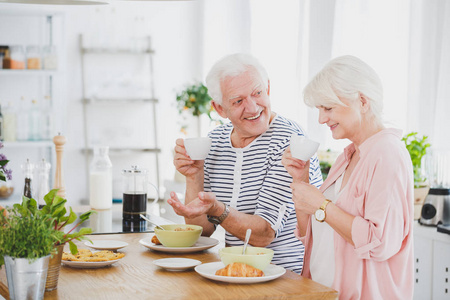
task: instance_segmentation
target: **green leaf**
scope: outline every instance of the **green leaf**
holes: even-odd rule
[[[69,241],[69,246],[70,252],[74,255],[78,253],[77,245],[71,241]]]

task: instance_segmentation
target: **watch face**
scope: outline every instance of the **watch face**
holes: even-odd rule
[[[323,221],[325,218],[325,211],[320,209],[318,209],[317,211],[316,209],[315,216],[316,220],[319,221]]]

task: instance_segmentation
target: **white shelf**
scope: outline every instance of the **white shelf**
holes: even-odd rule
[[[23,141],[7,142],[3,142],[4,146],[9,148],[9,147],[13,148],[14,147],[25,147],[29,148],[36,147],[51,147],[55,144],[51,141],[49,140],[47,141]]]
[[[158,103],[158,99],[154,98],[87,98],[82,100],[83,102],[87,104],[102,103],[102,104],[107,102],[109,104],[115,103],[120,104],[133,102],[138,103],[146,102],[151,103]]]
[[[109,150],[110,153],[114,152],[114,153],[118,152],[122,153],[129,152],[141,152],[160,153],[162,149],[158,148],[118,148],[110,147]],[[87,152],[89,153],[93,152],[93,149],[91,148],[87,149],[82,149],[83,152]]]
[[[140,55],[153,54],[154,50],[151,49],[141,50],[123,49],[112,49],[92,48],[82,48],[83,49],[81,51],[85,54],[111,54],[115,55],[119,54],[134,55]]]
[[[0,69],[0,75],[18,75],[23,76],[21,75],[38,76],[49,76],[58,74],[59,71],[55,70],[40,70],[20,69]]]

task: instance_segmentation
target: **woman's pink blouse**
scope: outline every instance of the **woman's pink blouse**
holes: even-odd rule
[[[352,238],[354,246],[346,242],[338,233],[334,232],[335,264],[336,262],[334,281],[332,288],[338,291],[340,299],[412,299],[414,286],[413,231],[414,212],[413,205],[413,175],[411,159],[401,139],[401,131],[396,129],[385,129],[366,140],[360,147],[360,160],[351,175],[347,183],[347,187],[341,194],[335,204],[343,210],[355,217],[352,226]],[[331,169],[328,177],[320,189],[322,193],[329,186],[344,172],[356,147],[351,143],[338,158]],[[312,247],[311,225],[309,221],[306,235],[300,239],[305,245],[305,260],[303,270],[303,276],[310,277],[309,268],[309,257]]]

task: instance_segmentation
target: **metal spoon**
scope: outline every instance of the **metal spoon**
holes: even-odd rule
[[[242,254],[244,255],[249,241],[251,234],[251,229],[247,229],[246,233],[245,240],[243,248],[243,250]]]
[[[161,229],[161,230],[165,230],[164,228],[157,224],[152,221],[142,214],[140,214],[140,217],[152,224]]]

